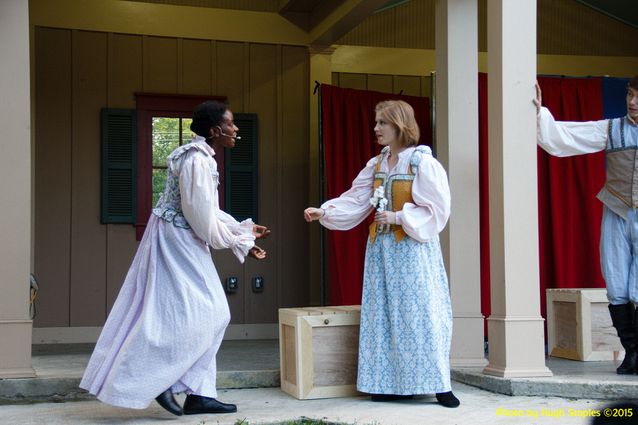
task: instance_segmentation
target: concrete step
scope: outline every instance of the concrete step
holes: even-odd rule
[[[32,364],[36,372],[36,378],[0,379],[0,404],[12,404],[42,402],[57,402],[77,400],[91,400],[95,397],[78,387],[93,348],[93,344],[58,344],[60,345],[33,346]],[[278,340],[249,340],[245,341],[224,341],[217,357],[218,364],[217,385],[219,389],[234,389],[279,387],[279,349]]]
[[[452,369],[452,379],[457,383],[463,383],[497,393],[514,396],[581,398],[615,401],[623,399],[638,400],[638,375],[616,375],[615,370],[619,362],[606,361],[584,362],[547,357],[546,364],[554,376],[541,378],[502,378],[482,374],[482,368],[464,368],[456,367]],[[78,386],[93,348],[92,344],[33,346],[33,365],[37,376],[33,378],[0,380],[0,404],[14,404],[40,402],[57,402],[77,400],[91,400],[95,398],[82,390]],[[217,385],[221,389],[267,388],[280,386],[279,361],[279,340],[249,340],[233,341],[229,340],[223,342],[217,357],[218,364]]]

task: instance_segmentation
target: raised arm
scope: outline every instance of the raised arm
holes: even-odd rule
[[[537,144],[551,155],[562,157],[591,153],[600,151],[605,149],[607,142],[607,138],[608,120],[580,122],[556,121],[550,111],[546,108],[542,106],[542,92],[537,82],[536,84],[536,96],[533,102],[537,108]]]
[[[320,208],[307,208],[304,212],[304,217],[308,222],[318,220],[325,227],[332,230],[348,230],[356,226],[360,223],[369,215],[372,210],[372,206],[369,201],[372,195],[373,189],[374,170],[376,165],[376,157],[368,162],[366,166],[353,181],[351,188],[338,197],[325,202]]]

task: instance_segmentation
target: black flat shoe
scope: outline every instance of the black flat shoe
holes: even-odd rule
[[[395,401],[402,400],[412,399],[414,395],[407,395],[385,394],[372,394],[371,396],[371,400],[377,402]]]
[[[436,393],[436,398],[437,400],[442,406],[450,408],[455,408],[459,406],[460,405],[460,401],[456,398],[452,392],[453,391],[448,391],[450,392],[440,393]]]
[[[209,413],[233,413],[237,411],[237,405],[224,403],[212,398],[190,394],[185,399],[183,411],[185,415]]]
[[[168,389],[161,394],[155,398],[159,405],[169,412],[175,415],[180,416],[184,414],[182,409],[175,399],[170,389]]]
[[[634,350],[628,351],[627,350],[622,363],[617,369],[617,374],[622,375],[638,373],[637,365],[638,361],[638,352]]]

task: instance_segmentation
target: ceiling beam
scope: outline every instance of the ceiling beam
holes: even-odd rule
[[[311,45],[330,45],[334,43],[359,24],[376,10],[386,4],[388,0],[345,0],[319,21],[313,24],[309,32]]]

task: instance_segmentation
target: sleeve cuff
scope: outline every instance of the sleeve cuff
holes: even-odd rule
[[[236,237],[231,248],[231,250],[241,263],[244,263],[245,258],[248,254],[249,250],[255,245],[255,239],[251,232],[251,234],[243,234],[236,236]]]
[[[403,212],[401,211],[397,211],[395,214],[396,224],[398,225],[402,225],[403,223]]]

